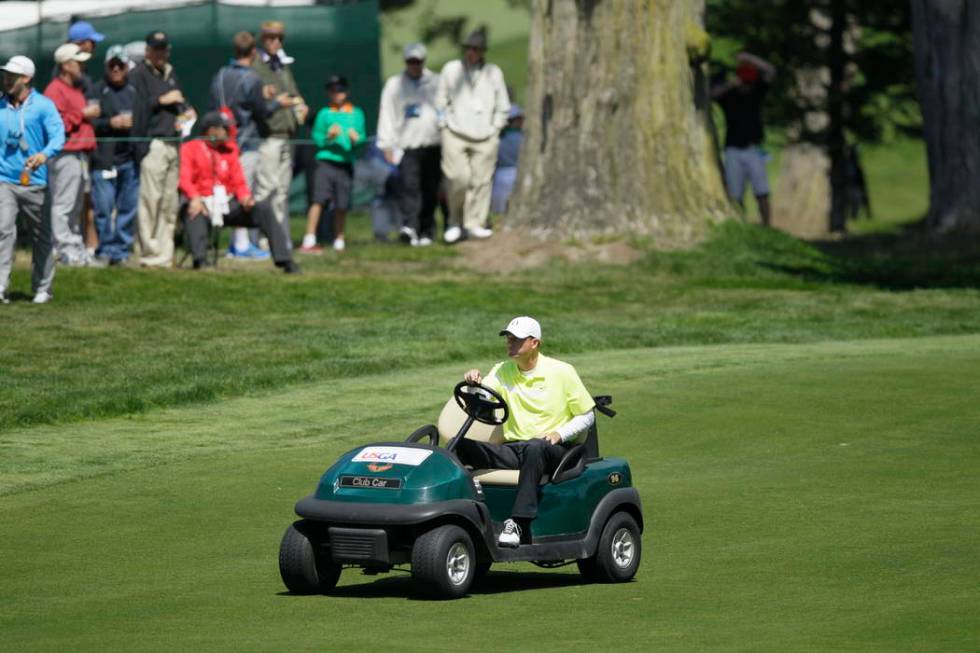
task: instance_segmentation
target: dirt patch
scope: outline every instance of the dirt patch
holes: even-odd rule
[[[539,237],[524,229],[497,231],[490,239],[479,241],[467,241],[458,245],[460,255],[455,260],[456,265],[470,269],[500,273],[538,268],[556,260],[575,263],[590,262],[618,265],[626,265],[643,257],[643,252],[622,241],[598,243],[563,243]]]

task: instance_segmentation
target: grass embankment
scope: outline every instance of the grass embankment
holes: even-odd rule
[[[140,413],[147,410],[254,394],[284,386],[499,355],[495,329],[514,314],[531,313],[544,321],[549,349],[560,354],[609,349],[707,343],[792,342],[970,333],[980,327],[980,268],[975,259],[937,259],[902,266],[903,288],[926,287],[909,293],[880,289],[878,271],[895,272],[890,260],[834,257],[778,233],[732,223],[719,228],[709,241],[691,252],[649,253],[645,259],[628,267],[556,265],[512,275],[482,275],[454,266],[455,251],[440,246],[422,250],[371,244],[364,220],[356,218],[348,254],[304,260],[306,275],[286,279],[268,264],[233,265],[223,262],[215,272],[58,269],[54,303],[39,308],[26,302],[29,271],[23,260],[15,270],[12,287],[15,303],[0,308],[5,340],[0,356],[0,432],[19,426]]]
[[[545,572],[526,564],[499,565],[469,598],[447,603],[415,602],[405,573],[370,578],[348,570],[335,597],[285,596],[276,569],[276,549],[295,500],[311,490],[323,468],[352,444],[399,435],[432,418],[464,365],[488,362],[482,357],[439,367],[313,385],[201,407],[178,408],[145,416],[5,432],[4,487],[23,482],[35,489],[1,496],[0,631],[9,650],[268,650],[273,649],[362,650],[384,640],[390,650],[459,650],[460,641],[493,643],[500,650],[850,650],[967,650],[977,647],[977,494],[980,340],[974,336],[794,345],[743,345],[614,351],[571,356],[591,390],[614,394],[620,415],[600,423],[602,452],[629,458],[648,518],[643,562],[636,581],[622,586],[582,585],[573,567]]]

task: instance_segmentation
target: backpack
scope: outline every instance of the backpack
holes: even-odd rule
[[[224,76],[228,67],[223,67],[219,72],[219,77],[217,81],[217,85],[219,104],[216,110],[225,117],[228,126],[227,129],[230,140],[237,143],[238,128],[237,124],[237,120],[233,110],[227,102],[224,91]],[[241,74],[235,89],[235,93],[237,94],[247,76],[246,74]]]

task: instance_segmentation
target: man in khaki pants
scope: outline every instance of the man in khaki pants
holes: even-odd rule
[[[466,236],[481,239],[490,237],[493,233],[486,225],[490,204],[492,180],[497,156],[500,132],[506,126],[510,103],[502,72],[496,65],[485,62],[484,56],[487,48],[486,35],[481,31],[474,31],[464,42],[465,53],[463,59],[448,62],[442,69],[435,103],[442,116],[442,170],[448,184],[449,223],[444,235],[446,243],[453,243]]]
[[[179,158],[177,137],[180,133],[179,117],[187,119],[193,116],[193,109],[188,107],[173,69],[169,63],[170,47],[167,35],[160,30],[147,35],[145,58],[130,74],[130,81],[142,103],[135,107],[132,135],[150,138],[148,150],[143,143],[139,143],[140,168],[137,249],[142,266],[171,267],[174,251],[174,234],[178,210],[178,164]]]
[[[292,59],[286,56],[282,48],[285,37],[284,23],[277,21],[265,21],[261,27],[259,52],[251,64],[262,80],[264,97],[268,100],[277,100],[278,105],[259,125],[262,141],[258,148],[259,156],[255,194],[258,200],[270,199],[277,220],[288,231],[288,197],[292,176],[292,145],[289,141],[295,136],[299,124],[305,122],[309,109],[300,94],[289,65]]]

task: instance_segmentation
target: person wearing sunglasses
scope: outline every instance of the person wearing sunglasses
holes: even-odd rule
[[[132,63],[124,45],[113,45],[107,50],[104,79],[93,86],[93,94],[100,102],[101,115],[93,121],[98,144],[92,155],[92,193],[99,244],[96,254],[97,258],[110,265],[119,265],[127,262],[134,239],[135,221],[139,197],[139,170],[135,162],[133,143],[129,139],[133,125],[133,114],[138,101],[136,88],[128,81]]]
[[[26,56],[16,55],[0,68],[3,84],[0,99],[0,147],[4,148],[0,161],[0,304],[9,304],[8,291],[19,217],[30,234],[33,245],[32,260],[32,287],[35,303],[42,304],[51,300],[55,270],[50,215],[43,210],[48,179],[47,162],[61,151],[65,143],[65,128],[54,102],[32,88],[36,70],[34,62]]]
[[[255,194],[257,200],[270,199],[277,221],[282,225],[287,225],[289,188],[292,180],[292,145],[289,141],[294,138],[299,125],[305,123],[310,110],[300,93],[290,67],[293,59],[286,55],[283,46],[286,37],[285,26],[281,21],[267,21],[262,24],[259,37],[259,51],[252,64],[262,81],[264,97],[268,100],[277,99],[279,106],[267,116],[260,126],[260,136],[264,139],[259,147],[259,162],[256,175]]]
[[[435,102],[439,76],[425,67],[426,49],[422,43],[410,43],[403,49],[404,71],[389,78],[384,85],[380,102],[377,135],[377,147],[382,150],[386,161],[398,167],[395,195],[399,213],[400,240],[412,246],[431,246],[434,235],[434,217],[441,177],[440,133]]]

